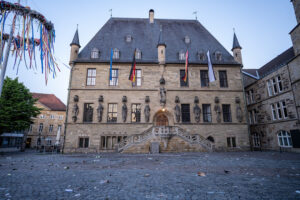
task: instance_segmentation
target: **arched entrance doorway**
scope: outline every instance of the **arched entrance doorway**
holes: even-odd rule
[[[168,118],[164,113],[160,113],[156,116],[155,125],[156,126],[167,126],[169,125]]]

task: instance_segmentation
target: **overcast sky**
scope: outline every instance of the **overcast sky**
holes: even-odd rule
[[[56,79],[50,78],[48,85],[45,85],[44,77],[41,73],[41,69],[35,70],[27,70],[24,64],[20,64],[20,69],[17,76],[11,65],[13,59],[11,56],[6,75],[13,78],[18,77],[32,92],[51,93],[57,95],[65,104],[67,101],[67,92],[69,77],[69,69],[61,63],[69,64],[70,45],[76,29],[76,25],[79,24],[79,37],[82,48],[86,45],[110,17],[109,9],[112,9],[112,13],[113,17],[147,18],[149,9],[155,9],[155,18],[184,19],[195,19],[194,11],[197,11],[197,15],[198,19],[211,34],[231,53],[233,34],[234,27],[242,49],[244,68],[259,68],[273,58],[292,46],[289,32],[296,26],[296,21],[292,4],[289,0],[189,0],[153,0],[149,1],[143,0],[40,0],[21,0],[21,4],[27,6],[42,13],[46,18],[54,23],[56,33],[55,52],[55,56],[60,64],[61,71]]]

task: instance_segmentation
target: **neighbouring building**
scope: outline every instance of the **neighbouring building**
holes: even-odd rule
[[[38,100],[35,105],[36,106],[42,109],[40,114],[34,119],[34,123],[29,128],[26,140],[26,148],[32,148],[48,146],[48,147],[55,146],[62,146],[63,140],[64,125],[66,116],[66,107],[64,103],[53,94],[32,93],[33,98],[39,99]]]
[[[149,10],[149,18],[110,18],[85,47],[79,53],[80,45],[77,29],[71,45],[70,65],[72,66],[70,77],[69,93],[68,97],[66,130],[64,144],[64,153],[79,152],[108,152],[113,151],[139,153],[158,152],[249,150],[249,137],[243,90],[241,68],[242,59],[240,46],[234,34],[233,56],[196,20],[186,20],[158,19],[154,18],[154,10]],[[208,66],[208,50],[213,67],[216,81],[209,83]],[[134,56],[136,64],[135,77],[133,82],[129,81],[129,76]],[[187,50],[189,63],[186,81],[184,81]],[[112,56],[112,68],[110,71],[110,62]]]
[[[299,25],[300,19],[300,1],[292,0],[294,7],[298,24],[290,33],[293,44],[293,46],[282,53],[260,68],[258,69],[243,69],[245,89],[247,102],[248,116],[250,125],[251,139],[251,145],[253,149],[266,150],[287,150],[300,152],[300,125],[299,121],[300,105],[300,59],[299,55],[300,51],[300,29]]]

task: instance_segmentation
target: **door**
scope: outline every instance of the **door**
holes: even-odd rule
[[[159,114],[156,118],[156,126],[168,126],[168,119],[166,115],[164,114]]]

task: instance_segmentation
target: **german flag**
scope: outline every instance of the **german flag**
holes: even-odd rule
[[[188,73],[188,49],[186,53],[185,68],[185,74],[182,78],[182,79],[185,83],[187,81]]]
[[[133,56],[132,66],[130,72],[129,79],[131,82],[135,82],[136,74],[136,64],[135,55],[136,51],[135,49]]]

